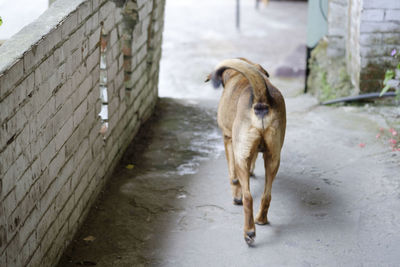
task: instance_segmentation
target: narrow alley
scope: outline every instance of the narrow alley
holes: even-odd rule
[[[257,10],[253,1],[241,1],[241,23],[239,32],[235,27],[235,2],[226,0],[169,0],[167,3],[159,88],[160,99],[153,116],[140,130],[118,165],[112,178],[93,207],[79,232],[62,257],[58,266],[96,265],[100,266],[394,266],[399,263],[400,233],[400,200],[399,151],[393,153],[383,136],[379,141],[376,136],[380,128],[389,129],[389,120],[397,118],[393,107],[355,106],[320,106],[313,96],[303,94],[304,86],[307,2],[271,2]],[[202,82],[220,60],[234,57],[244,57],[260,64],[270,73],[272,83],[280,89],[285,97],[287,112],[287,128],[280,169],[272,187],[272,199],[269,213],[270,225],[256,226],[257,235],[254,247],[248,247],[243,240],[243,207],[232,204],[227,167],[221,134],[216,124],[216,110],[221,92]],[[255,211],[259,208],[264,181],[263,163],[260,156],[251,183]]]

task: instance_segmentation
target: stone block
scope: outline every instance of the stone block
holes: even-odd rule
[[[78,11],[77,18],[78,19],[77,23],[80,24],[84,21],[91,15],[92,11],[92,2],[90,1],[85,1],[87,2],[83,2],[79,7],[77,11]]]
[[[2,77],[0,77],[0,98],[3,98],[5,94],[17,84],[17,82],[23,78],[24,72],[24,68],[23,61],[19,60],[12,66],[6,71],[4,72]]]
[[[68,15],[68,17],[63,21],[61,25],[61,29],[62,39],[67,39],[71,33],[75,30],[78,24],[78,12],[76,11]]]
[[[385,10],[383,9],[363,9],[361,15],[361,20],[364,21],[383,21],[385,14]]]
[[[84,100],[77,108],[74,112],[73,115],[73,128],[75,128],[78,126],[85,116],[87,112],[87,100]]]
[[[360,33],[376,33],[380,32],[383,33],[400,32],[400,28],[397,22],[385,21],[383,22],[365,22],[360,25]]]
[[[364,0],[363,3],[363,8],[367,9],[371,8],[381,9],[379,8],[390,9],[400,9],[400,1],[394,0],[382,0],[378,1],[374,0]]]
[[[387,10],[386,11],[385,16],[385,20],[388,21],[400,21],[400,9],[389,9]]]
[[[43,172],[47,167],[49,164],[51,160],[55,155],[56,154],[55,145],[55,141],[52,141],[46,146],[40,154],[40,167]]]

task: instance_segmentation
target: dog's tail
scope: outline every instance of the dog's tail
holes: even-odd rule
[[[222,82],[222,75],[225,70],[230,69],[237,71],[247,78],[252,88],[254,99],[253,103],[268,104],[269,98],[270,100],[268,87],[265,81],[263,76],[256,66],[252,65],[241,59],[229,59],[221,62],[217,65],[214,72],[210,74],[206,81],[206,82],[210,80],[215,88],[219,87]],[[254,108],[257,109],[257,104]]]

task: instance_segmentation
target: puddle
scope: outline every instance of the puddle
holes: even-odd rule
[[[146,130],[141,131],[145,138],[139,138],[143,147],[143,153],[136,150],[128,151],[125,158],[135,165],[135,169],[143,175],[147,176],[149,171],[163,177],[171,177],[195,174],[198,170],[201,162],[207,160],[218,158],[224,150],[222,139],[216,120],[217,103],[211,107],[188,100],[177,100],[166,98],[161,98],[155,111],[155,114]]]

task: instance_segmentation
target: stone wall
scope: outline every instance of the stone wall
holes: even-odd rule
[[[349,2],[348,9],[347,28],[347,35],[345,39],[346,51],[346,64],[350,77],[352,83],[355,88],[355,91],[359,92],[360,90],[359,86],[360,78],[360,60],[361,62],[360,53],[360,46],[359,42],[360,36],[360,26],[361,22],[360,18],[362,5],[362,0],[353,0]]]
[[[119,159],[141,125],[150,115],[157,99],[158,70],[161,50],[164,4],[165,0],[120,0],[116,1],[96,0],[58,0],[38,19],[2,45],[0,51],[0,266],[54,266],[85,217],[91,205],[97,197]]]
[[[327,52],[329,57],[341,57],[345,55],[345,48],[346,50],[345,44],[346,36],[347,22],[346,18],[348,13],[348,0],[330,0],[328,4],[328,33],[327,37],[329,44]]]

